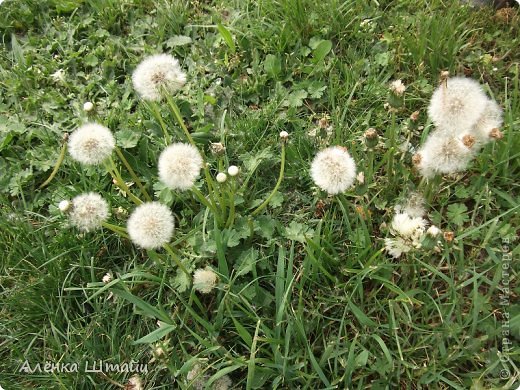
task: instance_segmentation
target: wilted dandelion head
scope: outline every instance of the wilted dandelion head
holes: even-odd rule
[[[472,132],[477,138],[481,142],[486,143],[497,138],[493,136],[493,131],[500,128],[503,123],[502,114],[502,110],[498,104],[493,100],[489,99],[482,114],[478,120],[472,128]]]
[[[384,242],[385,244],[385,249],[391,256],[395,258],[399,258],[402,254],[410,251],[413,248],[405,242],[402,238],[398,237],[396,238],[385,238]]]
[[[147,57],[141,62],[133,72],[132,79],[134,87],[141,97],[146,100],[157,101],[161,99],[163,90],[166,92],[172,93],[180,89],[186,83],[186,75],[180,68],[178,60],[172,56],[167,54],[159,54]]]
[[[228,390],[232,385],[233,384],[231,379],[228,375],[224,375],[216,381],[214,382],[213,386],[213,390]]]
[[[472,127],[478,121],[487,105],[488,100],[479,83],[474,80],[462,77],[449,78],[438,87],[433,94],[428,109],[428,113],[435,125],[454,133],[461,129],[466,129]]]
[[[471,147],[466,146],[462,140],[457,137],[449,135],[443,132],[436,132],[431,134],[418,152],[419,157],[415,157],[414,161],[422,176],[426,177],[430,177],[436,174],[442,174],[459,172],[465,170],[475,154],[475,149]]]
[[[390,91],[396,95],[399,96],[403,95],[406,89],[406,87],[402,81],[401,79],[397,80],[394,80],[394,81],[390,83]]]
[[[334,146],[320,151],[315,157],[311,165],[311,176],[314,182],[318,187],[332,195],[343,192],[352,186],[356,178],[356,168],[355,161],[344,147]]]
[[[69,217],[72,224],[81,230],[87,232],[100,228],[102,223],[109,217],[109,207],[107,202],[99,194],[90,192],[75,197],[72,201],[72,205],[69,211]]]
[[[73,159],[81,163],[89,165],[99,164],[101,163],[110,156],[115,146],[115,139],[111,131],[107,128],[99,124],[93,123],[87,123],[74,131],[68,138],[68,149],[70,154]]]
[[[158,164],[159,176],[162,182],[171,189],[177,189],[182,191],[187,190],[193,186],[200,173],[203,164],[203,160],[200,153],[197,148],[189,144],[181,143],[176,143],[167,147],[160,155]]]
[[[133,211],[128,220],[127,225],[128,234],[133,242],[137,245],[145,249],[156,249],[169,242],[173,234],[174,228],[174,218],[170,209],[166,206],[157,202],[148,202],[140,205]]]
[[[217,283],[218,277],[217,275],[211,268],[207,267],[203,269],[198,269],[194,272],[193,279],[193,285],[194,289],[202,293],[206,294],[211,292]]]

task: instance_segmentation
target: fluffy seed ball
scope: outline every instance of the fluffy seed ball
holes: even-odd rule
[[[194,184],[199,175],[203,164],[203,160],[197,148],[189,144],[181,143],[176,143],[169,146],[161,153],[158,164],[159,176],[162,182],[171,189],[177,189],[182,191],[190,189]]]
[[[105,159],[109,157],[115,147],[115,139],[111,131],[107,128],[99,124],[93,123],[89,123],[80,127],[70,135],[68,143],[68,149],[70,154],[73,159],[81,163],[89,165],[101,164]]]
[[[146,100],[155,101],[161,100],[162,95],[162,90],[172,93],[180,89],[186,83],[186,75],[180,68],[178,60],[172,56],[167,54],[160,54],[150,56],[143,60],[134,71],[132,76],[132,80],[134,87],[141,97]]]
[[[102,223],[109,217],[109,207],[107,202],[97,193],[87,193],[75,197],[72,201],[72,204],[70,210],[69,217],[72,224],[81,230],[87,232],[100,228]]]
[[[355,162],[346,149],[338,146],[333,146],[325,149],[319,152],[314,159],[311,165],[311,176],[314,182],[318,187],[332,195],[343,192],[352,186],[356,178],[356,167]]]
[[[428,113],[435,125],[454,133],[459,129],[467,129],[474,125],[478,120],[486,107],[488,100],[479,83],[474,80],[462,77],[449,78],[436,89],[433,94],[428,109]]]
[[[216,273],[208,267],[204,269],[198,269],[194,272],[193,279],[193,285],[194,289],[202,293],[206,294],[211,292],[217,283],[218,277]]]
[[[418,154],[420,158],[416,164],[422,176],[427,177],[431,177],[437,174],[443,174],[459,172],[465,170],[475,154],[475,150],[464,145],[461,139],[446,134],[442,132],[435,132],[430,134],[424,145],[419,149]]]
[[[142,204],[135,209],[128,219],[127,226],[128,233],[132,241],[137,245],[145,249],[156,249],[169,242],[173,234],[174,228],[174,218],[170,209],[166,206],[157,202],[150,202]]]

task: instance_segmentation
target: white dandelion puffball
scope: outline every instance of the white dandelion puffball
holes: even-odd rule
[[[470,147],[465,146],[461,139],[442,132],[435,132],[430,134],[423,146],[419,149],[420,161],[418,164],[418,168],[422,176],[427,177],[431,177],[437,174],[443,174],[459,172],[465,170],[475,154],[475,149]]]
[[[176,143],[167,147],[161,154],[158,162],[159,178],[165,185],[172,189],[177,189],[182,191],[190,189],[194,184],[199,175],[203,164],[203,160],[201,155],[197,148],[189,144],[181,143]]]
[[[140,63],[134,71],[132,76],[132,80],[134,87],[141,97],[146,100],[157,101],[161,99],[163,89],[167,92],[172,93],[182,88],[186,81],[186,75],[181,69],[178,60],[172,56],[167,54],[160,54],[147,57]]]
[[[206,294],[211,292],[217,283],[218,277],[217,275],[211,268],[207,267],[204,269],[198,269],[194,272],[193,279],[193,285],[194,289],[202,293]]]
[[[225,173],[221,172],[220,172],[216,175],[216,179],[218,183],[222,183],[226,182],[227,178],[227,175]]]
[[[115,139],[111,131],[106,127],[96,123],[88,123],[76,129],[69,137],[68,144],[68,149],[70,154],[73,159],[83,164],[92,165],[99,164],[109,157],[115,147]]]
[[[69,215],[70,220],[72,224],[81,230],[87,232],[100,228],[102,224],[109,216],[109,207],[107,201],[102,198],[99,194],[91,192],[79,195],[72,199],[72,204]]]
[[[486,143],[492,140],[490,134],[493,129],[497,129],[501,127],[503,123],[502,114],[502,110],[498,104],[493,100],[488,100],[485,108],[482,114],[476,123],[473,127],[471,133],[475,135],[479,141]]]
[[[234,165],[232,165],[228,167],[228,174],[232,177],[237,176],[239,172],[239,168],[236,166]]]
[[[311,176],[314,182],[318,187],[332,195],[343,192],[349,188],[354,184],[356,177],[356,168],[355,161],[344,147],[334,146],[320,151],[315,157],[311,165]]]
[[[428,109],[428,113],[434,124],[455,134],[460,129],[465,129],[469,128],[475,124],[481,116],[487,105],[488,99],[481,87],[479,83],[472,79],[461,77],[449,78],[438,87],[433,94]]]
[[[127,225],[128,233],[131,239],[136,245],[145,249],[156,249],[169,242],[174,232],[174,218],[170,209],[166,206],[158,202],[148,202],[140,205],[133,211],[128,220]]]
[[[416,238],[423,234],[427,221],[420,217],[412,217],[406,213],[396,213],[391,223],[391,227],[394,232],[398,234],[404,238]]]

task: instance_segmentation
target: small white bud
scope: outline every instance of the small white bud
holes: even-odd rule
[[[92,102],[88,101],[89,102],[85,102],[83,106],[84,111],[89,112],[93,110],[94,108],[94,104]]]
[[[63,200],[59,203],[58,207],[61,212],[67,212],[70,208],[72,204],[71,203],[69,200]]]
[[[281,140],[283,140],[284,141],[288,139],[289,135],[290,134],[286,131],[281,131],[279,135]]]
[[[107,273],[103,276],[102,281],[102,282],[106,284],[112,281],[113,278],[111,274],[109,273]]]
[[[239,174],[239,168],[237,166],[233,165],[230,165],[228,169],[228,174],[233,177]]]
[[[221,172],[217,174],[216,178],[217,182],[222,183],[224,183],[227,179],[227,175],[225,173]]]

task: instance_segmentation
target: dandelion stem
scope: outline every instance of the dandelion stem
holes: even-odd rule
[[[143,203],[142,201],[133,194],[131,192],[129,188],[124,181],[118,171],[112,158],[110,158],[110,164],[107,164],[107,169],[110,174],[115,182],[116,185],[127,194],[130,199],[137,205],[139,205]]]
[[[108,229],[115,233],[124,238],[129,238],[126,228],[122,227],[106,222],[102,222],[102,225],[103,227]]]
[[[187,275],[189,281],[190,280],[191,282],[191,275],[183,264],[180,258],[174,251],[172,247],[168,244],[164,244],[163,246],[168,253],[172,258],[179,268]]]
[[[115,149],[118,156],[130,174],[132,178],[140,189],[143,194],[143,195],[147,201],[152,201],[151,197],[150,196],[144,187],[142,183],[131,166],[128,162],[126,158],[124,156],[121,150],[117,147]]]
[[[234,222],[235,216],[235,197],[236,185],[236,181],[234,177],[232,177],[231,189],[229,195],[229,199],[230,203],[229,207],[230,209],[226,225],[228,228],[232,226]]]
[[[175,118],[180,126],[184,132],[189,142],[194,146],[196,146],[194,141],[185,124],[178,107],[174,100],[168,95],[170,94],[165,94],[168,105],[173,113]]]
[[[48,177],[46,181],[39,186],[39,189],[41,189],[48,185],[53,179],[57,173],[65,157],[67,148],[67,144],[68,143],[64,142],[61,148],[60,154],[57,161],[55,166],[49,177]]]
[[[160,113],[158,106],[155,102],[151,102],[150,101],[149,106],[153,115],[159,122],[164,135],[165,143],[168,146],[171,142],[171,138],[170,134],[169,134],[165,123]]]
[[[253,217],[257,215],[266,207],[277,191],[280,186],[284,176],[285,160],[285,143],[282,143],[282,147],[281,162],[279,177],[277,182],[273,190],[266,200],[253,211],[251,215]]]
[[[194,185],[191,189],[192,191],[201,202],[203,204],[210,209],[215,213],[217,212],[215,205],[214,205],[209,201],[204,196]]]

